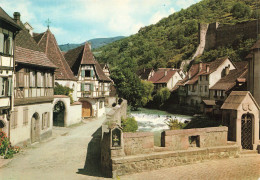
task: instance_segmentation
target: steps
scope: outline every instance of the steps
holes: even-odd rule
[[[258,150],[243,150],[245,149],[241,150],[240,155],[242,156],[240,157],[245,157],[258,155]]]

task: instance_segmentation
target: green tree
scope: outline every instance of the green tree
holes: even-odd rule
[[[57,82],[54,88],[54,95],[65,95],[70,97],[70,103],[73,103],[72,92],[73,94],[73,89],[59,84]]]
[[[249,17],[251,12],[250,7],[249,8],[246,4],[239,2],[238,2],[232,7],[231,11],[230,11],[235,18],[242,18]]]
[[[154,86],[152,82],[148,81],[146,81],[142,80],[141,82],[143,86],[143,93],[142,93],[143,95],[141,100],[142,106],[144,106],[150,101],[153,99],[152,95],[153,89],[154,91]]]
[[[121,125],[123,129],[123,132],[136,132],[138,128],[138,126],[137,122],[134,117],[127,117],[126,119],[122,118],[121,121]]]
[[[170,98],[170,94],[171,94],[168,88],[166,87],[164,88],[162,88],[157,91],[153,98],[153,101],[157,106],[159,109],[163,104],[164,106],[164,102]]]

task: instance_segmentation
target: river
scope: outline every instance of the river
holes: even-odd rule
[[[141,132],[156,132],[165,130],[169,129],[169,128],[165,122],[168,118],[176,119],[180,122],[187,122],[191,120],[192,118],[192,116],[182,115],[176,114],[172,114],[165,111],[150,109],[142,108],[138,111],[131,111],[131,115],[135,118],[138,124],[138,131]]]

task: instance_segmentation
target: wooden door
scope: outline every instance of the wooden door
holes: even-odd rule
[[[39,119],[37,115],[35,114],[34,114],[31,120],[31,143],[37,142],[39,139]]]
[[[82,106],[82,117],[88,117],[92,116],[92,107],[90,103],[86,101],[83,101],[85,102],[81,102],[83,103]]]

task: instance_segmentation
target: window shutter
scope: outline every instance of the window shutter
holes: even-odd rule
[[[49,87],[53,87],[53,76],[50,72],[49,75]]]
[[[0,33],[0,52],[3,53],[4,49],[4,34],[2,33]]]
[[[84,83],[81,83],[81,91],[84,91]]]
[[[22,72],[18,72],[19,76],[17,77],[19,78],[18,81],[18,87],[24,87],[24,73]]]
[[[47,127],[50,127],[50,112],[47,112]]]
[[[0,77],[0,96],[2,96],[3,92],[2,94],[3,88],[3,79],[4,78]]]
[[[8,96],[11,96],[12,94],[12,79],[10,78],[8,78]]]
[[[43,113],[42,116],[42,130],[44,130],[45,122],[45,113]]]
[[[85,70],[82,70],[81,72],[81,76],[84,77],[85,77]]]
[[[91,91],[93,91],[93,84],[90,84]]]
[[[38,71],[36,75],[37,77],[37,87],[41,87],[41,73],[39,72]]]
[[[30,74],[30,78],[29,76],[30,80],[30,87],[34,86],[33,85],[33,72],[28,73]]]
[[[93,77],[93,73],[94,75],[93,70],[94,69],[91,69],[90,74],[91,77]]]
[[[28,107],[24,107],[23,112],[23,124],[26,125],[28,124]]]
[[[12,45],[13,41],[12,43],[12,37],[10,37],[8,38],[9,44],[9,55],[12,55]]]

